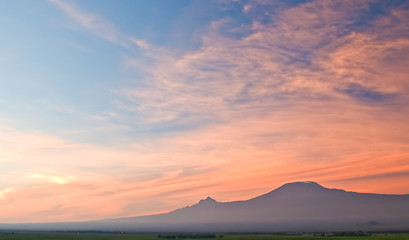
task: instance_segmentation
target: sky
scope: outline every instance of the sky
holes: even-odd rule
[[[301,181],[314,181],[326,187],[361,192],[409,195],[409,1],[346,1],[202,0],[154,0],[84,0],[0,0],[0,223],[33,222],[80,221],[146,215],[166,212],[193,204],[208,196],[222,202],[248,199],[268,192],[288,182]]]

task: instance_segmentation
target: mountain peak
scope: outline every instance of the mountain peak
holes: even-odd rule
[[[302,181],[300,182],[296,182],[286,183],[279,188],[275,190],[298,190],[317,189],[325,189],[324,187],[315,182],[311,181]]]
[[[312,194],[320,192],[322,192],[328,188],[324,187],[315,182],[311,181],[301,181],[299,182],[293,182],[287,183],[276,189],[272,191],[252,199],[250,200],[255,200],[268,199],[272,197],[274,198],[277,196],[299,195],[300,194]]]
[[[322,187],[321,185],[313,181],[301,181],[297,182],[292,182],[284,184],[283,186],[309,186]]]
[[[217,203],[217,201],[210,197],[208,197],[205,199],[200,200],[198,204],[208,204]]]

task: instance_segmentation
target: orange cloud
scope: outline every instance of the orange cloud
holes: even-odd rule
[[[131,106],[137,103],[137,108],[129,109],[152,120],[151,124],[173,122],[185,124],[205,119],[199,130],[180,133],[179,137],[166,141],[171,145],[176,143],[186,152],[190,152],[192,161],[200,162],[201,156],[207,156],[207,164],[213,162],[223,170],[213,172],[212,179],[218,179],[222,182],[232,181],[228,186],[241,186],[251,178],[259,183],[269,179],[267,186],[279,179],[295,180],[304,176],[329,182],[350,179],[360,176],[392,176],[406,169],[405,163],[396,169],[383,168],[383,172],[370,168],[371,164],[364,160],[370,156],[380,165],[391,164],[388,156],[406,156],[408,140],[402,133],[406,132],[407,108],[402,105],[407,94],[406,79],[408,75],[406,53],[408,49],[406,38],[389,36],[394,34],[398,36],[400,27],[394,26],[390,31],[386,19],[375,20],[372,26],[360,33],[350,27],[362,11],[367,11],[370,2],[352,2],[336,3],[325,1],[314,1],[284,11],[273,17],[273,24],[252,23],[252,33],[241,39],[231,39],[218,30],[228,20],[220,20],[211,25],[207,35],[203,36],[203,46],[178,58],[168,58],[158,62],[148,70],[149,77],[143,89],[127,89],[123,91]],[[304,171],[312,173],[295,175],[284,170],[288,168],[296,169],[303,165],[312,165]],[[397,14],[392,10],[392,18],[404,18],[404,14]],[[272,168],[285,174],[271,173]],[[171,156],[180,156],[174,150]],[[332,168],[343,162],[342,167]],[[186,113],[195,117],[185,117]],[[221,189],[229,188],[225,184]],[[181,154],[180,158],[188,156]]]
[[[374,20],[366,30],[350,29],[350,25],[368,8],[369,2],[350,2],[314,1],[277,12],[266,24],[255,20],[246,30],[247,34],[242,38],[231,38],[219,29],[234,21],[230,18],[215,21],[202,36],[203,43],[200,48],[180,54],[158,48],[149,43],[124,36],[98,17],[91,17],[60,1],[53,1],[76,21],[100,36],[113,42],[132,41],[143,50],[150,61],[144,62],[139,59],[128,59],[124,64],[130,68],[144,68],[143,81],[138,88],[125,88],[118,91],[118,98],[114,102],[118,111],[94,117],[98,121],[104,121],[111,116],[147,131],[158,130],[153,134],[142,134],[119,146],[111,147],[88,144],[77,144],[39,133],[28,133],[5,127],[0,128],[1,162],[5,169],[13,169],[0,177],[0,221],[54,221],[87,220],[163,212],[187,205],[209,195],[221,201],[243,200],[267,192],[286,182],[309,180],[316,181],[326,186],[355,191],[399,194],[408,193],[409,167],[408,106],[407,108],[409,39],[398,32],[407,28],[405,10],[393,10]],[[251,12],[256,10],[257,1],[252,4]],[[161,131],[156,128],[163,127],[171,130]]]

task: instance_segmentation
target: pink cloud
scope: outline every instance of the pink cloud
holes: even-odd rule
[[[181,117],[182,113],[188,112],[195,116],[209,117],[208,124],[195,132],[181,134],[180,138],[169,141],[174,144],[180,142],[184,150],[189,149],[193,156],[208,156],[220,166],[227,166],[221,171],[239,185],[251,178],[270,179],[298,179],[277,174],[277,178],[256,169],[284,169],[288,166],[311,165],[310,171],[321,165],[324,169],[345,161],[349,164],[363,162],[355,172],[346,167],[309,176],[328,182],[359,175],[365,170],[369,174],[381,174],[372,169],[366,169],[366,156],[374,156],[381,165],[390,163],[387,156],[405,155],[408,139],[397,133],[406,131],[407,108],[396,102],[402,108],[397,112],[381,103],[367,104],[359,101],[366,97],[370,101],[380,101],[374,97],[391,94],[406,95],[407,39],[389,38],[390,32],[377,31],[379,24],[376,20],[370,29],[359,34],[347,28],[361,12],[367,9],[369,2],[353,2],[335,3],[327,1],[314,1],[283,11],[274,18],[274,24],[253,23],[253,33],[241,39],[234,39],[224,36],[218,29],[224,21],[219,21],[209,27],[208,35],[203,36],[203,46],[180,57],[158,62],[149,69],[149,82],[144,89],[127,89],[122,93],[132,102],[138,103],[138,107],[130,110],[144,115],[154,123],[173,121],[180,122],[197,120]],[[337,90],[358,85],[359,89],[347,89],[343,92]],[[345,168],[352,176],[339,175]],[[300,53],[305,50],[311,54],[305,58]],[[398,59],[392,63],[383,59]],[[391,174],[399,170],[389,169]],[[237,170],[237,178],[232,177]]]
[[[28,133],[5,127],[0,128],[1,165],[13,170],[0,177],[0,210],[4,221],[52,221],[87,220],[163,212],[184,206],[210,195],[221,201],[247,199],[269,191],[286,182],[305,180],[317,181],[325,186],[357,191],[385,193],[408,193],[408,161],[409,133],[407,98],[408,38],[400,36],[399,31],[406,28],[406,15],[401,10],[391,11],[390,15],[376,19],[367,31],[347,30],[360,11],[367,8],[367,2],[348,1],[344,2],[316,1],[280,11],[270,23],[253,22],[246,37],[238,39],[228,37],[220,29],[232,20],[223,19],[213,23],[202,37],[203,44],[200,48],[177,55],[142,41],[129,38],[116,31],[114,26],[96,16],[83,13],[64,2],[52,1],[77,22],[98,36],[117,43],[132,41],[143,49],[150,61],[144,62],[136,58],[126,60],[126,67],[145,70],[142,87],[121,89],[116,104],[117,108],[133,114],[132,123],[148,129],[157,124],[195,127],[161,133],[127,143],[120,147],[105,147],[89,144],[77,144],[39,133]],[[379,101],[365,102],[358,97],[371,97],[371,91],[381,95],[394,94],[398,96],[393,103]],[[119,119],[124,118],[118,113],[107,113],[96,118],[103,121],[109,115]],[[352,86],[359,86],[357,92],[353,92]]]

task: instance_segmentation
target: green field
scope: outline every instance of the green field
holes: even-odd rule
[[[0,240],[50,240],[64,240],[68,239],[81,240],[92,240],[90,239],[100,240],[162,240],[167,238],[159,238],[157,234],[139,234],[123,233],[125,234],[117,233],[84,233],[62,232],[0,232]],[[227,234],[217,238],[193,238],[199,240],[209,240],[213,239],[218,240],[317,240],[321,239],[334,240],[403,240],[409,240],[409,234],[404,234],[391,233],[387,234],[372,234],[372,236],[324,236],[316,235],[318,236],[310,235],[249,235]]]

